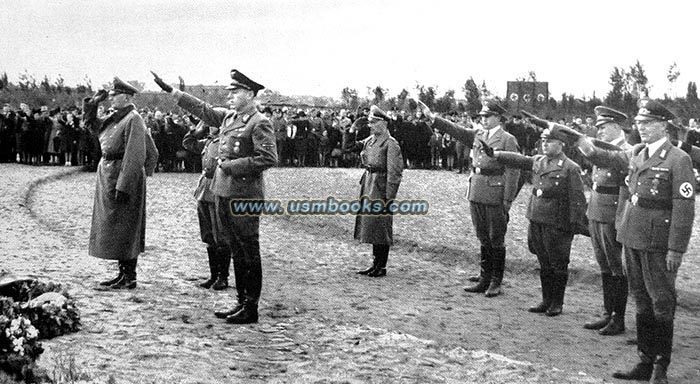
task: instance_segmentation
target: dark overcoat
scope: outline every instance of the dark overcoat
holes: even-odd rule
[[[96,186],[89,243],[89,255],[103,259],[124,260],[136,259],[145,249],[145,241],[146,175],[153,173],[158,156],[157,151],[141,117],[132,104],[115,112],[102,122],[96,116],[97,105],[86,99],[84,106],[86,122],[98,135],[103,156],[98,165]],[[117,190],[127,193],[130,198],[125,203],[115,201],[115,194]]]
[[[402,178],[403,164],[401,149],[397,141],[387,133],[386,136],[379,137],[371,136],[365,140],[360,156],[365,170],[360,181],[360,198],[366,197],[372,200],[381,200],[385,202],[395,199]],[[364,243],[379,244],[393,244],[393,217],[389,214],[384,215],[357,215],[354,230],[354,238]]]

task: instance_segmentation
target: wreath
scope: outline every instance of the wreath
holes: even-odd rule
[[[69,333],[78,331],[80,326],[80,316],[74,300],[60,284],[42,282],[32,279],[18,278],[5,271],[0,270],[0,370],[16,379],[31,382],[35,381],[35,361],[44,351],[40,341]]]

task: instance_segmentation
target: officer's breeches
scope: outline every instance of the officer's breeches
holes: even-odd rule
[[[589,220],[589,229],[593,248],[596,259],[602,274],[610,274],[614,276],[624,276],[624,269],[622,261],[622,245],[616,239],[617,233],[614,223],[607,223]]]
[[[542,272],[547,273],[551,273],[564,275],[568,273],[568,266],[570,259],[571,244],[573,239],[573,233],[561,230],[554,226],[546,224],[537,223],[531,221],[528,230],[528,242],[529,250],[537,256]]]
[[[224,244],[218,222],[215,203],[204,201],[198,201],[197,209],[201,240],[209,246],[211,247]]]
[[[472,221],[478,238],[482,246],[494,249],[501,249],[505,247],[504,242],[508,222],[508,218],[503,205],[492,205],[470,202],[470,208]]]
[[[666,265],[666,253],[658,251],[645,251],[624,247],[627,272],[631,294],[635,300],[638,315],[649,317],[653,316],[657,322],[673,322],[677,298],[675,284],[677,273],[668,271]]]
[[[260,218],[256,215],[232,215],[230,207],[231,201],[235,199],[216,196],[215,200],[217,217],[219,222],[225,243],[230,247],[234,268],[237,289],[247,300],[257,303],[260,296],[262,284],[262,271],[259,242],[259,226]]]

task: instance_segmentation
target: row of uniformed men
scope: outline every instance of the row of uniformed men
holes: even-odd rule
[[[574,233],[590,232],[603,276],[605,311],[602,321],[587,325],[608,334],[620,333],[624,328],[625,288],[631,287],[637,306],[638,347],[642,360],[631,371],[615,373],[616,377],[664,382],[670,360],[675,306],[675,277],[690,237],[694,208],[694,180],[690,157],[667,140],[665,132],[674,115],[656,101],[644,101],[635,119],[643,143],[627,150],[595,143],[570,129],[554,124],[544,134],[544,154],[531,157],[518,155],[516,139],[502,129],[499,117],[506,111],[495,102],[486,102],[480,113],[484,130],[467,129],[436,116],[421,102],[420,107],[437,128],[472,146],[473,173],[470,177],[468,194],[474,226],[481,245],[481,273],[476,285],[466,289],[492,297],[500,294],[505,264],[504,240],[510,206],[517,194],[518,168],[533,170],[533,189],[526,216],[531,223],[528,233],[528,244],[540,263],[543,301],[530,310],[553,316],[561,314],[568,273],[570,247]],[[233,257],[239,303],[233,310],[217,312],[231,323],[257,322],[257,307],[262,279],[258,238],[259,218],[255,216],[233,216],[228,205],[233,198],[263,198],[261,172],[277,163],[274,134],[269,121],[256,113],[252,99],[263,87],[233,69],[230,100],[232,111],[212,108],[202,101],[169,86],[156,76],[156,82],[167,92],[174,94],[180,106],[199,117],[209,126],[220,127],[218,150],[206,151],[203,183],[209,183],[215,206],[208,208],[209,221],[220,226],[211,236],[220,235]],[[579,166],[563,154],[564,146],[575,142],[596,165],[592,198],[588,213],[588,228],[584,228],[585,201]],[[609,143],[622,144],[619,126],[627,116],[609,108],[599,107],[597,125],[602,129],[610,128]],[[624,249],[627,271],[621,271],[620,245]],[[203,134],[190,134],[190,141]],[[213,154],[218,154],[215,168]]]
[[[475,279],[476,285],[464,288],[469,292],[484,292],[489,297],[500,295],[505,261],[504,235],[506,231],[510,206],[517,194],[517,169],[531,169],[533,188],[526,214],[529,220],[528,245],[539,261],[542,290],[542,302],[528,310],[552,316],[561,314],[567,278],[571,241],[575,233],[590,233],[595,256],[602,273],[604,310],[602,318],[585,325],[587,329],[598,329],[603,336],[624,333],[624,316],[629,288],[635,300],[638,350],[641,361],[630,370],[613,373],[616,378],[634,380],[649,380],[653,383],[667,383],[666,371],[670,362],[676,301],[675,279],[690,238],[694,216],[694,178],[690,152],[697,158],[700,149],[681,144],[685,151],[678,148],[667,137],[667,130],[675,116],[657,101],[642,100],[635,121],[643,142],[633,147],[625,142],[621,124],[628,118],[624,113],[602,106],[595,109],[601,140],[593,140],[564,126],[547,122],[530,115],[532,122],[548,128],[543,133],[543,154],[530,157],[517,154],[517,144],[512,136],[503,130],[497,120],[506,111],[495,102],[486,101],[481,111],[483,130],[467,129],[436,116],[424,104],[418,103],[436,127],[467,143],[472,143],[473,172],[470,177],[468,194],[475,231],[481,244],[480,276]],[[576,145],[586,157],[594,163],[593,186],[587,210],[584,198],[579,166],[563,153],[564,145]],[[621,262],[623,250],[626,263]]]

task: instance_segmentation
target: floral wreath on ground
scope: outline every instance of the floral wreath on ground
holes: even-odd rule
[[[47,339],[78,331],[80,326],[80,315],[74,300],[60,284],[46,283],[30,278],[19,278],[4,270],[0,270],[0,370],[15,379],[30,382],[35,381],[35,360],[44,352],[40,340]]]

